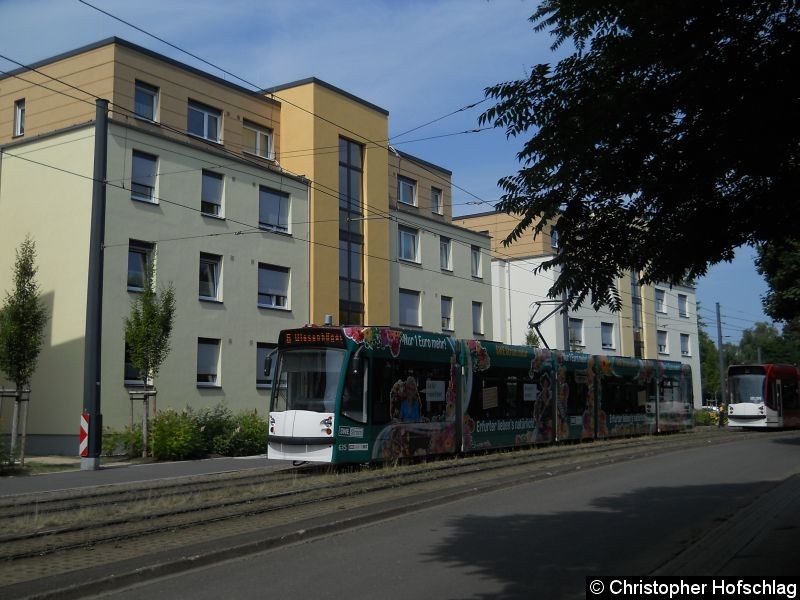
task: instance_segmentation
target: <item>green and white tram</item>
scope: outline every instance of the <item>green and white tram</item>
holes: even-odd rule
[[[281,332],[278,345],[269,416],[268,458],[275,459],[337,463],[358,463],[548,443],[553,441],[592,439],[680,430],[692,427],[691,370],[680,363],[559,352],[473,339],[455,339],[436,333],[386,327],[310,327]]]

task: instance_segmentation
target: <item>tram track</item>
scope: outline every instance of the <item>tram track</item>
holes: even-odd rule
[[[18,525],[17,532],[0,535],[0,561],[15,561],[38,558],[60,552],[162,535],[166,533],[245,519],[269,520],[270,515],[301,511],[305,508],[382,494],[400,489],[410,493],[432,484],[444,489],[493,478],[534,476],[555,466],[569,470],[686,447],[724,441],[724,434],[717,432],[712,435],[697,434],[623,440],[567,446],[551,446],[534,450],[475,455],[406,466],[344,471],[332,471],[317,468],[252,474],[224,479],[217,478],[118,490],[89,490],[82,494],[71,493],[66,497],[48,497],[46,508],[65,523],[59,526],[37,527],[36,522],[19,510],[22,498],[17,497],[16,510],[6,502],[0,509],[0,530],[8,531],[13,522]],[[181,499],[181,503],[164,508],[154,503],[170,497]],[[30,519],[30,527],[25,526],[25,519]]]

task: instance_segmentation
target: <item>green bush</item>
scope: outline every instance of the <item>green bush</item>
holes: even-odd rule
[[[701,426],[704,425],[716,426],[719,422],[719,414],[715,412],[703,410],[695,410],[694,416],[695,420],[695,425]]]
[[[267,421],[259,416],[256,411],[238,413],[233,418],[233,428],[225,435],[218,436],[214,441],[214,449],[215,453],[227,456],[246,456],[260,454],[266,452],[268,427]]]
[[[206,454],[218,453],[215,448],[215,440],[219,437],[227,437],[236,426],[234,416],[228,408],[220,404],[212,408],[206,408],[196,412],[189,411],[193,416],[200,430],[203,442],[203,453]]]
[[[121,431],[108,430],[103,433],[102,448],[102,455],[107,456],[116,456],[141,457],[143,449],[142,442],[142,429],[140,424],[133,427],[127,426]]]
[[[170,410],[159,411],[152,421],[150,436],[150,446],[153,457],[162,460],[183,460],[201,457],[205,455],[203,444],[203,434],[195,416],[190,410],[179,412],[169,409]]]

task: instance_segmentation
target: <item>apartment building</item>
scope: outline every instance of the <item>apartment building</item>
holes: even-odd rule
[[[595,354],[678,361],[690,365],[693,373],[694,399],[698,407],[701,403],[700,363],[696,298],[694,288],[686,285],[641,285],[635,272],[619,278],[617,285],[622,302],[621,310],[615,313],[604,307],[597,311],[586,304],[565,314],[555,312],[559,305],[558,299],[551,299],[546,296],[558,273],[557,269],[534,274],[535,269],[554,255],[559,244],[555,233],[547,229],[536,238],[530,233],[507,247],[501,244],[519,220],[510,215],[496,211],[457,218],[455,224],[491,235],[494,324],[495,338],[506,343],[524,344],[530,322],[537,323],[543,345]]]
[[[140,384],[126,359],[123,322],[145,282],[145,265],[154,262],[155,286],[174,285],[177,307],[170,353],[157,379],[158,408],[208,407],[222,402],[233,410],[266,409],[269,383],[259,365],[283,328],[305,325],[309,319],[308,180],[284,172],[272,158],[280,147],[280,103],[122,41],[113,38],[36,64],[36,72],[20,71],[0,80],[0,218],[4,232],[0,239],[0,289],[9,289],[15,250],[27,234],[36,242],[38,279],[50,317],[38,368],[31,384],[28,425],[28,452],[77,452],[78,419],[82,410],[94,148],[96,97],[109,100],[107,171],[101,337],[101,409],[106,427],[119,429],[141,415],[141,402],[133,406],[128,393]]]
[[[233,409],[266,409],[271,382],[261,366],[282,329],[333,319],[333,323],[407,326],[447,331],[460,336],[491,335],[491,273],[487,259],[490,238],[451,224],[449,172],[406,154],[402,160],[388,148],[388,111],[315,78],[255,92],[125,41],[112,38],[37,63],[0,78],[0,223],[0,292],[10,289],[14,250],[28,234],[37,244],[40,288],[51,316],[32,389],[28,423],[28,453],[75,453],[83,400],[87,318],[88,271],[97,99],[109,100],[101,338],[101,408],[105,427],[119,429],[141,416],[141,403],[132,405],[128,394],[140,385],[127,361],[122,322],[145,284],[145,265],[154,264],[156,287],[173,284],[178,305],[170,353],[156,381],[159,408],[207,407],[222,403]],[[401,257],[409,248],[399,237],[407,229],[417,230],[416,260]],[[439,268],[441,237],[453,243],[449,269]],[[396,200],[416,180],[419,195],[409,204]],[[445,301],[451,299],[449,321],[443,321]],[[5,433],[8,414],[0,415]]]

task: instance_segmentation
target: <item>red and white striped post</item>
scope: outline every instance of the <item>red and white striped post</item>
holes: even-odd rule
[[[80,423],[79,446],[79,454],[81,458],[89,456],[88,440],[89,436],[89,421],[90,417],[88,412],[83,412],[81,416]]]

